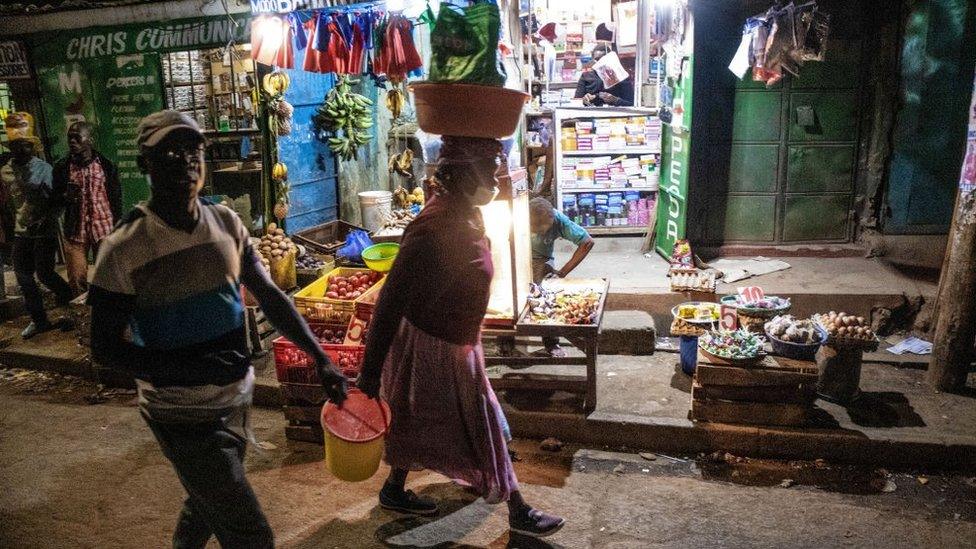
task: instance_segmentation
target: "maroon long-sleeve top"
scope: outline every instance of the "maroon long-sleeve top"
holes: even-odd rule
[[[475,344],[478,340],[481,324],[487,309],[493,265],[480,211],[463,200],[448,194],[431,200],[421,213],[405,230],[399,253],[383,287],[369,328],[363,371],[366,375],[379,375],[390,346],[403,318],[430,335],[458,345]]]

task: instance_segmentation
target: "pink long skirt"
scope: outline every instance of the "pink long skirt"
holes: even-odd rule
[[[425,333],[404,319],[394,340],[384,366],[382,382],[384,397],[391,407],[392,423],[386,442],[386,461],[391,467],[409,470],[431,470],[473,487],[490,503],[506,502],[511,492],[519,489],[505,441],[506,421],[485,372],[483,349],[480,344],[463,346],[449,343]]]

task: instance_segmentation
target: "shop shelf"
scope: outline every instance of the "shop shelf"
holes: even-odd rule
[[[660,154],[660,149],[651,147],[633,147],[631,148],[593,150],[562,151],[563,156],[599,156],[633,154]]]
[[[653,187],[644,186],[640,187],[598,187],[576,188],[563,188],[562,193],[579,193],[602,192],[614,192],[637,191],[651,192],[658,191],[660,187]]]

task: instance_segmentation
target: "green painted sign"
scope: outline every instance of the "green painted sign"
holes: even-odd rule
[[[693,55],[682,61],[681,77],[674,84],[674,95],[672,108],[673,116],[672,123],[664,125],[662,135],[662,154],[661,187],[659,195],[655,239],[655,248],[663,257],[670,258],[676,240],[685,238],[688,202],[691,136]],[[685,46],[690,50],[689,44]]]
[[[135,141],[137,124],[141,118],[164,107],[159,79],[161,72],[159,55],[132,54],[108,57],[38,69],[43,102],[43,108],[51,145],[52,158],[63,158],[67,153],[66,135],[68,126],[77,121],[88,121],[95,126],[94,136],[97,149],[117,164],[123,191],[123,205],[125,209],[149,197],[149,188],[146,178],[139,170],[136,161],[139,152]]]
[[[38,67],[58,63],[137,53],[159,53],[225,46],[232,40],[239,44],[250,42],[250,14],[234,14],[236,15],[183,19],[166,22],[106,27],[94,27],[60,32],[53,36],[49,33],[31,35],[25,38],[30,45],[32,62]]]

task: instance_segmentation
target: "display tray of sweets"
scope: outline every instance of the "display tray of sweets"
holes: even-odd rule
[[[598,332],[604,308],[608,284],[606,279],[548,279],[539,284],[533,284],[528,297],[526,306],[518,322],[517,330],[527,335],[544,335],[549,332],[548,328],[559,328],[563,334],[574,331],[582,333]]]
[[[750,317],[759,318],[771,318],[774,316],[785,314],[791,309],[791,303],[789,299],[776,296],[765,296],[759,300],[751,301],[746,301],[744,297],[740,295],[729,295],[721,298],[721,304],[728,306],[735,307],[739,313]]]
[[[757,365],[765,357],[764,346],[764,340],[761,336],[742,329],[733,331],[711,331],[698,338],[699,350],[708,361],[714,363],[741,366]]]
[[[687,336],[698,337],[704,335],[708,330],[702,326],[703,325],[690,323],[680,318],[674,318],[670,327],[670,334],[673,336]]]
[[[693,324],[711,324],[717,322],[720,318],[720,305],[716,303],[708,302],[693,301],[680,304],[672,308],[672,316],[677,319]]]

